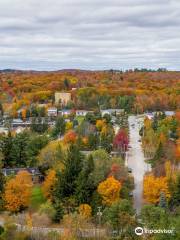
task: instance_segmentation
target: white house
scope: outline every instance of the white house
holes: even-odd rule
[[[145,113],[145,117],[146,117],[150,120],[154,118],[154,114],[152,113]]]
[[[68,116],[72,114],[72,110],[66,109],[68,110],[65,109],[63,110],[58,111],[58,115],[64,116]]]
[[[168,116],[174,116],[175,114],[175,112],[173,111],[165,111],[165,115]]]
[[[15,132],[18,134],[24,131],[25,129],[25,128],[20,126],[16,128],[15,127]]]
[[[49,118],[50,117],[56,117],[58,113],[58,112],[57,108],[48,108],[47,113]]]
[[[124,109],[104,109],[106,110],[101,110],[102,117],[103,116],[106,114],[113,115],[124,113]]]
[[[85,110],[76,110],[76,116],[86,116],[89,111]]]

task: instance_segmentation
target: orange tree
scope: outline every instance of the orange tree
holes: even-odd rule
[[[145,201],[154,204],[158,204],[159,202],[161,193],[164,193],[166,198],[169,199],[170,197],[170,195],[168,187],[168,182],[167,177],[156,177],[152,175],[148,175],[144,177],[144,197]]]
[[[42,186],[43,193],[46,198],[50,200],[52,200],[52,197],[54,188],[56,181],[56,174],[55,170],[51,169],[52,170],[49,170],[45,180]]]
[[[112,176],[110,177],[109,177],[104,181],[100,183],[97,190],[100,195],[101,195],[103,202],[103,204],[107,205],[111,205],[115,202],[117,202],[120,198],[120,191],[122,186],[121,183]]]
[[[30,174],[26,171],[21,171],[13,178],[8,181],[5,186],[5,190],[3,198],[4,198],[5,205],[6,209],[12,212],[17,212],[29,206],[32,190],[32,179]]]
[[[80,215],[87,219],[91,217],[92,211],[92,209],[90,205],[86,204],[82,204],[80,205],[78,210],[79,210]]]

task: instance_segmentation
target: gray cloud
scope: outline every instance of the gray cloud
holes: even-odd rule
[[[121,69],[139,67],[146,67],[151,68],[166,67],[170,69],[178,69],[180,58],[180,0],[174,0],[86,0],[48,0],[44,1],[30,0],[0,0],[0,68],[45,69],[78,68],[97,69],[116,68]]]

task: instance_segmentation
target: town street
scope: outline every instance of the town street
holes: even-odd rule
[[[139,133],[140,126],[142,125],[143,118],[139,116],[129,116],[128,120],[129,124],[129,132],[130,142],[129,144],[131,147],[127,153],[126,161],[126,165],[130,168],[132,169],[132,175],[133,173],[135,187],[133,193],[134,203],[134,207],[136,211],[138,215],[140,211],[143,203],[143,177],[146,171],[150,170],[150,166],[149,165],[145,163],[145,160],[141,145]]]

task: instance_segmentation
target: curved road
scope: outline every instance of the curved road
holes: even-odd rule
[[[150,171],[150,165],[146,163],[145,164],[145,159],[141,146],[141,142],[139,142],[140,138],[139,134],[140,126],[142,126],[143,118],[144,117],[136,116],[129,116],[128,120],[129,124],[130,142],[131,143],[129,143],[131,147],[127,153],[126,160],[126,165],[130,168],[132,169],[132,173],[134,177],[134,181],[135,187],[133,193],[134,203],[134,207],[136,210],[137,214],[139,214],[143,203],[143,177],[145,173],[145,172]]]

